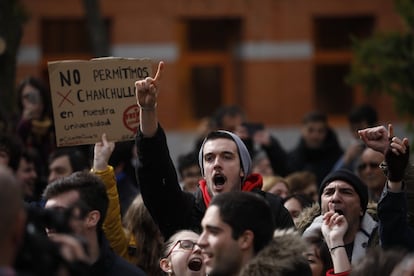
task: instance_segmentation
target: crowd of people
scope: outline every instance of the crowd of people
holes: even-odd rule
[[[393,125],[380,126],[375,109],[368,105],[356,106],[349,114],[349,123],[355,142],[343,149],[325,114],[317,111],[304,114],[299,142],[291,151],[285,150],[274,134],[262,124],[250,124],[241,108],[234,106],[221,106],[211,117],[191,150],[172,160],[167,143],[167,136],[158,117],[158,97],[162,97],[161,81],[165,64],[160,61],[156,75],[136,82],[136,101],[140,110],[140,124],[134,142],[108,142],[105,132],[94,146],[55,147],[53,122],[47,88],[36,79],[28,78],[18,88],[19,122],[16,129],[4,128],[0,136],[0,275],[242,275],[411,275],[414,271],[414,231],[409,219],[411,213],[406,194],[413,175],[408,138],[394,136]]]

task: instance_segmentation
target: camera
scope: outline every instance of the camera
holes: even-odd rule
[[[35,206],[29,206],[27,209],[28,218],[27,223],[30,228],[34,230],[38,233],[45,233],[45,228],[52,229],[58,233],[71,233],[72,231],[69,225],[69,220],[71,216],[73,209],[58,209],[56,208],[52,209],[48,209]]]
[[[45,228],[53,229],[55,232],[69,234],[72,232],[69,225],[69,221],[72,215],[73,209],[46,209],[36,205],[27,205],[26,206],[27,219],[23,242],[16,257],[14,267],[18,273],[30,275],[55,275],[62,268],[66,268],[70,275],[87,275],[85,272],[87,267],[80,263],[70,263],[61,255],[60,246],[48,238]]]

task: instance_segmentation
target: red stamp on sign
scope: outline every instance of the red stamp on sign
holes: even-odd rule
[[[139,125],[139,108],[137,104],[129,106],[124,112],[123,115],[123,123],[126,128],[130,130],[134,133],[136,133],[137,130]]]

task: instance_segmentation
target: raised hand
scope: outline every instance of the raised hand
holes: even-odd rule
[[[93,169],[95,170],[99,170],[101,171],[106,169],[111,155],[115,147],[115,143],[113,142],[108,142],[107,138],[105,133],[103,134],[102,135],[102,141],[95,144],[94,149]]]
[[[164,67],[164,63],[160,60],[158,67],[157,72],[154,78],[148,77],[143,80],[135,81],[136,93],[136,98],[138,106],[143,110],[155,109],[157,103],[157,99],[159,91],[162,72]]]
[[[346,232],[348,228],[348,223],[344,215],[341,215],[334,210],[334,203],[329,203],[328,205],[329,211],[324,214],[323,216],[322,233],[329,248],[331,248],[340,245],[344,245],[344,241],[343,239]]]
[[[383,126],[378,126],[376,127],[368,128],[361,130],[357,131],[360,137],[367,146],[375,150],[384,154],[388,146],[389,141],[389,137],[390,135],[388,130]],[[392,131],[392,125],[389,125],[389,130]]]

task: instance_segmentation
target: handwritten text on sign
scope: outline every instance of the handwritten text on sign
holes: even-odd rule
[[[57,143],[58,146],[67,146],[87,144],[93,144],[100,140],[102,133],[106,133],[109,141],[117,141],[132,140],[135,136],[139,121],[139,109],[136,103],[134,81],[152,76],[152,61],[148,59],[104,58],[87,61],[57,61],[48,63],[49,76]]]

